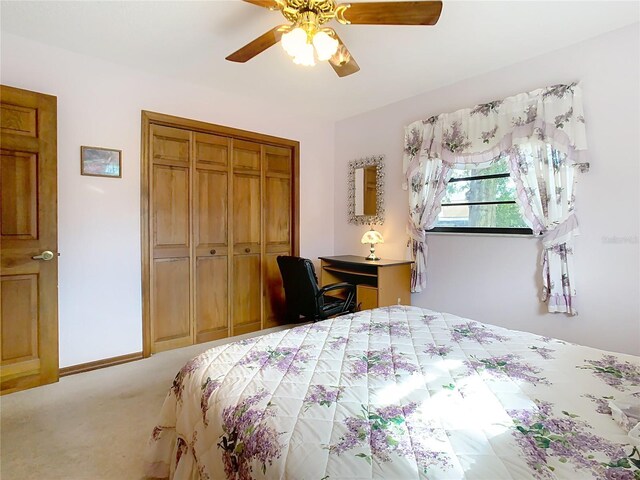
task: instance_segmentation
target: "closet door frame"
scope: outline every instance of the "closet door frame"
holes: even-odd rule
[[[300,218],[299,159],[300,145],[298,141],[268,135],[200,121],[188,119],[160,113],[142,110],[141,115],[141,227],[142,319],[143,357],[149,357],[152,352],[151,321],[151,276],[150,272],[151,252],[151,208],[150,201],[151,163],[151,148],[152,134],[151,129],[152,125],[164,126],[227,137],[233,139],[250,141],[273,146],[289,148],[292,153],[292,174],[291,205],[292,219],[291,246],[293,255],[299,255],[300,234],[299,229]],[[260,248],[264,250],[264,245]]]

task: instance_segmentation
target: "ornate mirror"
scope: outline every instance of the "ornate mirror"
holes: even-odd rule
[[[349,186],[348,211],[349,223],[358,225],[373,224],[382,224],[384,220],[384,156],[378,155],[349,162]]]

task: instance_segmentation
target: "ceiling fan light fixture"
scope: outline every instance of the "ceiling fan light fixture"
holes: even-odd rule
[[[316,62],[315,63],[314,50],[313,45],[309,44],[310,43],[305,43],[304,47],[300,50],[297,53],[294,57],[293,60],[295,64],[306,66],[315,66]]]
[[[328,60],[335,54],[338,49],[339,43],[337,40],[327,33],[323,31],[318,31],[313,37],[313,45],[315,48],[317,56],[319,61],[324,61]]]
[[[338,4],[338,0],[243,0],[244,2],[273,10],[278,10],[289,23],[275,27],[252,41],[227,57],[228,61],[243,63],[251,59],[280,41],[288,55],[298,64],[310,66],[315,65],[316,61],[327,61],[340,78],[359,72],[360,68],[335,31],[324,26],[329,22],[335,20],[344,25],[436,25],[442,10],[442,0],[406,0],[361,1],[353,4],[349,3]]]
[[[294,58],[302,54],[307,48],[307,44],[308,36],[306,31],[300,27],[297,27],[282,35],[281,42],[282,46],[289,56],[294,57]]]

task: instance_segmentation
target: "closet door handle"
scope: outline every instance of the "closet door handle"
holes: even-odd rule
[[[210,254],[214,255],[216,254],[216,250],[214,249],[213,248],[210,252]]]
[[[248,253],[250,253],[251,250],[248,246],[246,249],[245,247],[245,252]]]

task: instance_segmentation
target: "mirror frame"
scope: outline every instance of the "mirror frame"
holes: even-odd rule
[[[355,160],[349,161],[348,184],[348,219],[349,223],[358,225],[383,224],[385,215],[384,204],[384,155],[377,155]],[[376,166],[376,215],[355,215],[355,169],[362,168],[370,166]]]

